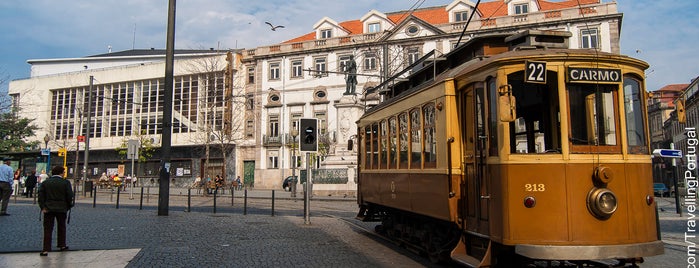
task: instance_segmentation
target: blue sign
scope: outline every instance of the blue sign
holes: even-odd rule
[[[670,149],[657,149],[653,150],[653,155],[654,155],[666,158],[680,158],[682,157],[682,153],[680,150]]]
[[[43,156],[50,155],[50,151],[51,153],[50,149],[41,149],[41,155]]]

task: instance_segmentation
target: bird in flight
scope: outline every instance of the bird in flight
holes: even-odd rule
[[[279,25],[275,26],[269,22],[265,22],[266,24],[270,26],[272,31],[276,31],[277,28],[284,28],[284,26],[283,25]]]

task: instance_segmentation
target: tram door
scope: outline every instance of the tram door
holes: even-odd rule
[[[462,196],[467,197],[462,200],[462,216],[466,221],[466,231],[479,233],[485,235],[489,235],[489,199],[490,197],[489,186],[485,172],[486,168],[486,164],[485,160],[486,154],[484,150],[487,139],[485,133],[485,101],[484,90],[481,83],[474,86],[470,86],[464,91],[462,91],[460,107],[461,129],[464,152],[463,158],[464,176],[464,180],[462,183]]]

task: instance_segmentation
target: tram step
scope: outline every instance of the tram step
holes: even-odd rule
[[[464,253],[452,253],[451,258],[456,262],[467,266],[474,267],[480,267],[480,265],[481,261],[475,258]]]

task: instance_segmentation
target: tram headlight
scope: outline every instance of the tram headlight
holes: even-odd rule
[[[617,199],[613,192],[608,189],[604,188],[593,188],[589,193],[587,199],[587,206],[590,212],[596,217],[600,219],[608,219],[616,210],[618,206]]]

